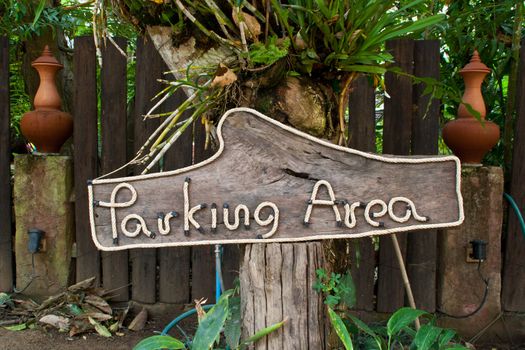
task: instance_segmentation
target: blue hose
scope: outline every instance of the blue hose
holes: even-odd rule
[[[165,327],[161,333],[161,335],[167,335],[171,328],[178,324],[180,321],[196,313],[196,309],[192,307],[192,309],[185,312],[177,317],[173,320]],[[207,310],[211,309],[214,305],[215,304],[212,304],[208,305],[202,305],[203,309],[207,311]]]
[[[514,211],[517,217],[521,227],[521,231],[523,235],[524,239],[525,237],[525,222],[520,210],[517,204],[513,198],[508,194],[504,192],[504,196],[510,204]]]
[[[221,295],[223,290],[222,281],[221,260],[222,252],[222,248],[220,245],[216,245],[215,276],[215,291],[216,303],[217,303]],[[180,315],[173,320],[165,327],[161,333],[161,335],[167,335],[171,328],[175,326],[181,321],[186,318],[196,313],[196,309],[194,308]],[[203,309],[206,311],[212,308],[216,304],[210,304],[208,305],[202,305]]]

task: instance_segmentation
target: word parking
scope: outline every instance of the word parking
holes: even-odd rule
[[[128,214],[120,222],[119,226],[117,222],[117,209],[131,207],[137,200],[138,194],[134,187],[128,183],[120,183],[113,189],[109,202],[95,201],[93,205],[109,209],[112,223],[112,240],[114,245],[119,245],[119,228],[123,235],[130,238],[135,238],[141,233],[154,240],[157,236],[155,230],[162,235],[175,234],[172,229],[172,220],[181,218],[184,236],[190,236],[192,228],[203,234],[207,232],[216,233],[218,225],[218,212],[217,203],[190,205],[190,179],[186,178],[182,187],[183,197],[182,210],[182,216],[175,210],[166,213],[162,212],[157,213],[157,229],[150,228],[143,217],[135,213]],[[330,183],[325,180],[319,180],[314,184],[302,222],[304,226],[310,226],[315,207],[329,206],[334,212],[334,225],[351,229],[357,225],[356,210],[363,209],[363,215],[367,224],[373,227],[384,227],[384,223],[378,219],[388,214],[391,220],[400,223],[406,222],[411,218],[421,222],[427,222],[429,218],[418,214],[415,206],[411,199],[403,197],[395,197],[386,202],[380,199],[373,199],[367,203],[358,201],[350,202],[345,199],[337,199]],[[271,226],[267,233],[255,235],[259,239],[266,239],[274,236],[279,227],[280,210],[274,202],[264,201],[259,204],[253,212],[253,220],[261,227]],[[244,204],[237,205],[233,210],[233,220],[231,220],[230,207],[226,202],[222,204],[222,223],[227,230],[234,231],[238,229],[242,220],[245,231],[252,227],[250,209]],[[204,228],[195,218],[196,213],[209,207],[211,222],[209,229]],[[124,202],[116,202],[117,195],[124,190],[129,191],[130,199]],[[397,215],[394,210],[395,203],[402,203],[404,210],[401,216]],[[326,190],[330,199],[318,199],[319,191],[323,186]],[[266,208],[270,209],[270,213],[263,219],[261,212]],[[341,204],[343,208],[343,215],[341,215],[340,208]],[[134,226],[134,230],[129,230],[129,226]],[[373,211],[374,207],[380,210]]]

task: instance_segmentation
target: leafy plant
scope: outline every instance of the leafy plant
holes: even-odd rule
[[[347,350],[356,348],[369,350],[373,349],[378,350],[386,350],[393,349],[397,345],[403,348],[422,350],[432,350],[451,349],[464,350],[469,349],[453,341],[457,334],[452,330],[442,328],[435,325],[435,320],[429,314],[424,311],[406,307],[398,309],[390,318],[386,325],[375,327],[369,326],[350,313],[345,313],[343,319],[329,307],[328,311],[332,325]],[[420,329],[416,330],[411,326],[417,318],[422,317],[429,319],[428,323],[422,325]],[[354,343],[351,342],[353,337]]]
[[[240,350],[245,349],[248,345],[257,341],[283,326],[285,321],[280,322],[265,328],[257,332],[252,336],[245,340],[241,340],[240,299],[238,295],[238,289],[225,291],[216,303],[204,316],[200,318],[198,327],[191,343],[185,344],[179,340],[167,335],[157,335],[144,339],[132,349],[137,350],[172,349],[185,349],[200,350],[217,349],[225,342],[228,347],[233,350]],[[225,337],[221,337],[223,332]]]
[[[349,308],[354,307],[356,298],[355,291],[355,286],[350,271],[349,271],[344,274],[333,273],[329,274],[323,269],[316,269],[317,280],[313,288],[319,293],[323,293],[325,298],[325,304],[332,308],[334,308],[341,304]]]

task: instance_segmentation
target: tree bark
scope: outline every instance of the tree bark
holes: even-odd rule
[[[321,295],[314,290],[313,286],[316,281],[316,270],[324,266],[324,258],[322,244],[318,242],[310,243],[295,243],[249,244],[245,246],[240,269],[241,297],[241,308],[243,327],[243,339],[247,338],[263,328],[270,326],[284,319],[288,320],[283,327],[260,340],[254,345],[254,349],[261,350],[284,349],[305,349],[320,350],[329,348],[327,344],[327,323],[325,315],[326,311]]]

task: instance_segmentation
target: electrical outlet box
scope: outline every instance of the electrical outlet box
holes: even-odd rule
[[[472,245],[468,245],[467,247],[466,245],[466,262],[469,263],[475,263],[484,262],[484,260],[483,259],[479,260],[472,258],[473,253],[473,249]]]

